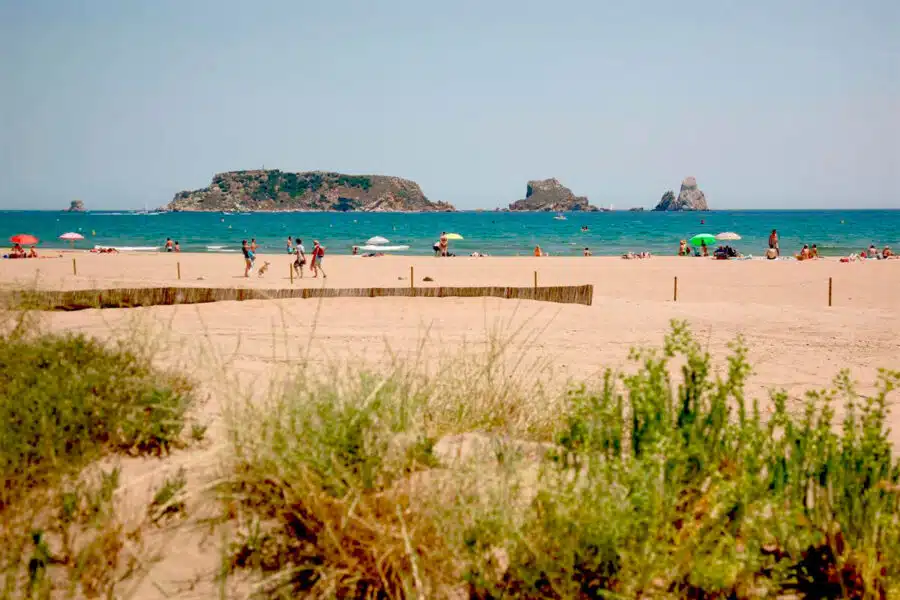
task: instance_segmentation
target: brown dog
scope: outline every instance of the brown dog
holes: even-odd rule
[[[267,271],[270,264],[268,261],[265,261],[263,265],[258,269],[258,277],[263,277],[263,276],[266,272]]]

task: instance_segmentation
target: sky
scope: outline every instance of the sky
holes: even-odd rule
[[[694,175],[713,209],[788,208],[900,208],[900,4],[897,0],[611,1],[597,0],[259,0],[239,2],[231,0],[0,0],[0,209],[59,209],[80,198],[91,209],[158,207],[170,201],[178,190],[206,187],[215,172],[265,167],[293,171],[318,170],[402,176],[417,181],[431,200],[447,200],[462,209],[494,208],[524,197],[528,180],[554,177],[598,206],[650,207],[688,175]]]

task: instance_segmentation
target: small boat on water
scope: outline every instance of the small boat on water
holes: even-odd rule
[[[567,220],[567,217],[562,213],[557,213],[556,216],[553,217],[554,220],[560,220],[562,221]]]

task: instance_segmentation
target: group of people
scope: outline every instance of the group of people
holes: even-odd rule
[[[179,242],[175,241],[173,242],[171,238],[167,238],[165,245],[165,251],[168,252],[176,252],[176,253],[181,251]]]
[[[449,252],[449,240],[447,236],[447,232],[442,232],[442,233],[438,241],[434,243],[432,247],[436,257],[446,257],[455,256]]]
[[[286,244],[286,252],[294,256],[293,268],[300,278],[303,278],[303,267],[308,263],[306,252],[302,240],[298,237],[292,239],[289,235]],[[321,270],[323,278],[327,278],[323,265],[325,251],[325,247],[321,246],[318,240],[314,240],[309,265],[314,278],[319,276],[318,275]]]
[[[32,258],[37,258],[38,256],[35,246],[31,246],[29,250],[26,249],[18,243],[14,243],[9,253],[4,257],[9,259]]]

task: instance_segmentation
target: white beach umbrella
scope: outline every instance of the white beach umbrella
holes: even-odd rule
[[[84,239],[83,235],[76,232],[68,232],[59,236],[59,239],[69,241],[71,246],[74,247],[75,241]]]
[[[741,236],[734,232],[722,232],[715,236],[716,240],[721,241],[733,241],[742,240]]]
[[[369,239],[368,239],[366,243],[371,245],[375,245],[388,244],[389,240],[381,236],[375,236]]]

